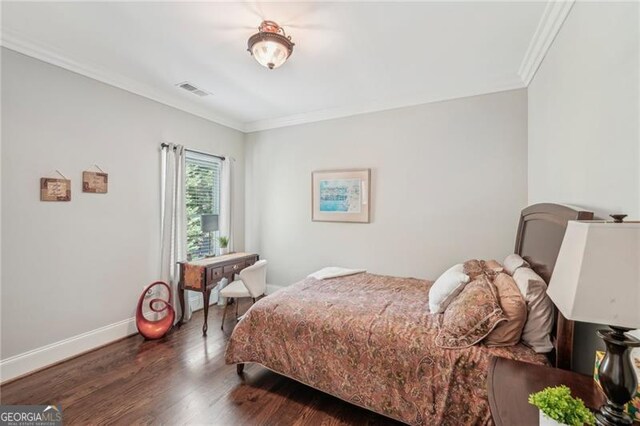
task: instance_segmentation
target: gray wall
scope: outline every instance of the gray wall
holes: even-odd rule
[[[160,187],[160,142],[170,141],[213,153],[228,154],[236,158],[234,219],[236,238],[240,249],[244,240],[244,145],[242,133],[3,48],[2,57],[2,295],[1,309],[2,359],[132,317],[142,287],[159,277]],[[39,177],[55,176],[56,168],[72,180],[72,202],[39,202]],[[95,163],[109,173],[109,193],[104,195],[81,193],[81,174]]]
[[[435,278],[451,264],[471,258],[494,258],[502,260],[513,248],[519,212],[526,204],[527,103],[525,90],[516,90],[278,129],[249,134],[246,140],[246,246],[270,261],[268,277],[270,284],[286,286],[325,266],[337,266],[367,268],[370,272],[400,276]],[[319,169],[372,168],[372,216],[370,224],[323,223],[311,221],[311,172]]]
[[[640,37],[638,25],[638,2],[618,3],[577,1],[529,87],[529,159],[528,166],[530,203],[546,201],[572,204],[590,209],[603,218],[612,213],[625,213],[635,219],[640,219],[640,202],[639,65]],[[577,326],[574,368],[587,374],[592,370],[595,347],[602,344],[595,334],[596,325],[582,323]]]

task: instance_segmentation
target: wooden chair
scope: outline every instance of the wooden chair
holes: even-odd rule
[[[252,298],[252,303],[255,303],[256,299],[266,293],[266,270],[267,260],[260,260],[239,272],[239,278],[223,288],[220,292],[220,296],[228,298],[235,299],[236,321],[238,321],[238,299],[243,298]],[[225,319],[229,303],[227,303],[224,310],[221,327],[223,329]]]

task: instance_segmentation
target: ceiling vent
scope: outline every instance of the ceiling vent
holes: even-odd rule
[[[176,86],[198,96],[203,97],[210,95],[211,93],[202,89],[198,87],[192,83],[188,82],[181,82],[183,83],[178,83]]]

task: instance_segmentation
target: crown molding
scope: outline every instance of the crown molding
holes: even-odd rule
[[[248,133],[329,120],[370,113],[380,112],[432,103],[477,96],[513,90],[520,89],[527,87],[516,77],[512,82],[488,86],[481,89],[462,91],[446,94],[431,94],[400,98],[394,100],[374,101],[365,104],[332,108],[270,119],[251,122],[245,124],[245,132]]]
[[[214,113],[209,110],[179,98],[164,94],[142,83],[112,72],[107,71],[94,64],[81,63],[53,47],[31,41],[14,31],[4,27],[0,39],[0,46],[65,69],[152,100],[224,126],[243,132],[244,128],[243,124],[239,121]]]
[[[541,18],[536,29],[520,66],[518,73],[526,87],[529,85],[561,28],[573,5],[576,0],[549,0],[546,5]]]
[[[144,84],[124,76],[107,71],[96,65],[78,61],[50,46],[28,40],[23,36],[5,27],[1,31],[0,46],[4,47],[45,62],[155,101],[186,112],[224,126],[246,133],[316,122],[425,104],[481,95],[523,88],[527,86],[530,80],[515,76],[507,81],[482,87],[475,87],[458,90],[454,93],[439,93],[419,94],[401,98],[373,101],[364,104],[344,106],[261,120],[245,123],[213,112],[207,109],[179,98],[162,93]],[[556,4],[573,4],[572,0],[560,3],[553,2],[548,3],[523,63],[528,61],[535,40],[540,39],[541,27],[546,28],[550,16],[558,16]],[[570,7],[569,5],[561,19],[551,19],[559,23],[540,57],[541,61]],[[533,69],[537,69],[538,63]]]

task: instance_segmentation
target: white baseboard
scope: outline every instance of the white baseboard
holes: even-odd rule
[[[120,339],[137,333],[135,318],[130,318],[44,346],[4,359],[0,361],[0,384],[73,357]],[[193,311],[203,309],[203,299],[200,293],[189,297],[190,305]],[[276,285],[267,285],[267,294],[271,294],[285,287]],[[218,297],[212,297],[211,304],[215,304]]]
[[[282,289],[286,287],[282,286],[269,284],[267,284],[267,288],[266,293],[268,295],[272,294],[277,291]]]
[[[7,381],[70,358],[120,339],[137,333],[134,317],[112,324],[53,343],[27,352],[10,357],[0,361],[0,383]]]
[[[189,298],[189,306],[191,307],[191,311],[194,312],[203,309],[204,305],[203,301],[203,297],[200,295],[196,297]],[[218,302],[217,301],[215,297],[211,297],[209,306],[214,305]]]

